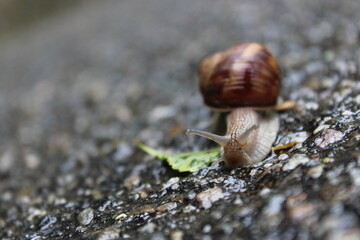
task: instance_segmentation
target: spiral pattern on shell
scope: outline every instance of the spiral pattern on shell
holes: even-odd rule
[[[281,72],[275,57],[263,46],[257,43],[245,43],[229,48],[223,52],[217,53],[203,60],[200,69],[200,87],[205,104],[213,108],[222,109],[230,109],[238,107],[261,107],[272,106],[276,104],[280,88]]]

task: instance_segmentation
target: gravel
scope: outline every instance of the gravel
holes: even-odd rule
[[[224,2],[204,0],[165,1],[161,0],[104,1],[94,0],[70,6],[6,34],[1,34],[0,80],[0,239],[11,239],[236,239],[357,239],[360,233],[359,221],[360,169],[360,50],[359,46],[360,26],[360,3],[356,1],[319,0],[229,1]],[[190,174],[175,172],[165,163],[146,155],[135,146],[138,141],[162,151],[174,153],[202,150],[213,146],[206,139],[190,138],[183,134],[186,128],[211,129],[215,117],[211,110],[204,107],[198,91],[197,80],[198,65],[203,57],[241,42],[253,41],[265,44],[278,59],[283,73],[281,98],[297,102],[294,110],[280,112],[280,128],[275,146],[281,146],[296,141],[296,146],[274,151],[261,163],[239,169],[227,170],[222,163]]]

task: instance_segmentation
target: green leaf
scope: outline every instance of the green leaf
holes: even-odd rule
[[[141,143],[137,143],[137,146],[147,153],[161,160],[167,161],[170,166],[175,170],[182,172],[194,172],[209,165],[211,163],[215,161],[220,155],[220,149],[216,148],[205,151],[197,152],[193,152],[173,154],[167,154],[149,147]]]

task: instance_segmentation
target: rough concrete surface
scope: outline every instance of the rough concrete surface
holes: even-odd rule
[[[125,0],[121,1],[85,1],[1,38],[0,51],[0,239],[205,239],[360,239],[360,48],[360,2],[351,0],[276,0],[272,1],[156,0]],[[196,151],[210,147],[207,140],[183,134],[186,128],[210,129],[212,124],[212,111],[204,107],[197,86],[198,63],[207,55],[239,43],[250,41],[259,42],[267,46],[278,59],[283,72],[282,98],[296,101],[295,109],[280,114],[281,126],[275,145],[283,145],[293,141],[298,142],[294,147],[274,152],[264,161],[254,166],[231,170],[223,166],[209,167],[191,174],[179,174],[164,163],[148,156],[134,146],[138,140],[157,149],[172,152]]]

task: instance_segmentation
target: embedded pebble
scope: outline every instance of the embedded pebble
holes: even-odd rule
[[[282,195],[279,194],[272,196],[269,201],[268,205],[265,207],[264,212],[267,216],[273,216],[277,214],[281,211],[282,205],[285,200],[285,197]]]
[[[123,143],[117,147],[115,154],[114,152],[114,160],[119,162],[126,161],[127,158],[132,155],[134,150],[129,144]]]
[[[311,168],[307,171],[307,176],[308,174],[311,178],[316,179],[320,177],[321,176],[325,165],[324,164],[320,164],[316,166]]]
[[[184,235],[184,232],[180,230],[175,230],[177,231],[173,231],[170,235],[170,239],[173,240],[182,240]]]
[[[169,187],[178,182],[179,182],[180,178],[178,177],[172,177],[174,178],[170,178],[167,183],[164,184],[162,190],[163,190]]]
[[[130,190],[136,187],[140,184],[141,180],[140,176],[136,175],[134,175],[129,177],[124,180],[124,186],[129,190]]]
[[[360,104],[360,94],[355,97],[355,102],[358,104]]]
[[[315,134],[325,129],[327,129],[331,126],[330,125],[324,124],[325,125],[321,125],[316,128],[313,132],[313,134]]]
[[[148,119],[151,123],[155,123],[161,120],[174,117],[175,115],[176,117],[177,112],[175,107],[170,105],[171,106],[158,106],[153,109],[148,115]]]
[[[77,218],[80,224],[82,225],[86,225],[90,224],[94,217],[94,210],[91,208],[87,208],[85,209],[81,212],[79,214]]]
[[[343,111],[342,114],[344,116],[348,116],[356,114],[355,113],[351,111],[347,110]]]
[[[216,188],[211,188],[197,194],[196,199],[200,204],[201,207],[207,209],[211,207],[213,203],[224,197],[224,195],[221,189],[214,187]]]
[[[212,227],[210,226],[212,225],[208,224],[204,226],[202,230],[204,232],[202,233],[207,233],[211,232]]]
[[[234,202],[234,204],[240,206],[244,204],[240,197],[237,197]]]
[[[350,169],[349,172],[353,182],[356,185],[354,186],[360,187],[360,168],[352,168],[354,169]]]
[[[168,202],[170,203],[166,203],[156,208],[156,211],[160,212],[164,212],[172,210],[176,208],[177,207],[177,203],[173,202]]]
[[[299,205],[290,209],[289,213],[291,218],[296,221],[303,221],[304,219],[309,217],[313,215],[315,210],[315,206],[309,203],[305,203],[300,205]]]
[[[260,192],[259,195],[261,196],[265,196],[269,195],[270,192],[271,194],[271,189],[267,188],[263,188]]]
[[[299,143],[305,142],[304,141],[308,138],[309,134],[305,131],[302,131],[300,132],[295,132],[288,135],[289,138],[290,136],[291,141],[295,141]]]
[[[127,216],[125,213],[122,213],[118,215],[115,217],[115,220],[120,221],[128,217]]]
[[[320,138],[315,139],[315,144],[320,147],[323,148],[324,148],[330,144],[331,144],[342,139],[344,136],[345,135],[341,132],[333,129],[327,129],[325,130],[324,130]]]
[[[287,171],[295,169],[297,166],[302,165],[306,163],[311,160],[304,154],[295,154],[287,161],[289,162],[285,164],[282,169],[283,171]]]
[[[27,151],[26,155],[25,153],[24,159],[25,163],[28,168],[33,169],[37,168],[40,163],[40,159],[37,154],[36,154],[32,152]]]
[[[112,240],[119,239],[119,230],[115,228],[107,228],[105,229],[100,231],[100,233],[98,233],[96,240]]]
[[[5,152],[1,154],[0,159],[0,172],[4,172],[4,173],[9,171],[12,167],[15,162],[15,156],[14,149],[10,148],[5,151]]]
[[[184,213],[188,213],[196,210],[197,208],[195,206],[191,205],[186,205],[188,206],[184,207],[183,211]]]
[[[155,230],[157,226],[155,223],[150,222],[140,228],[140,232],[151,233],[153,233]]]
[[[315,102],[309,102],[305,104],[305,108],[309,110],[317,110],[319,108],[319,104]]]
[[[280,156],[279,154],[278,160],[282,161],[283,160],[287,159],[290,157],[286,154],[281,154]]]

